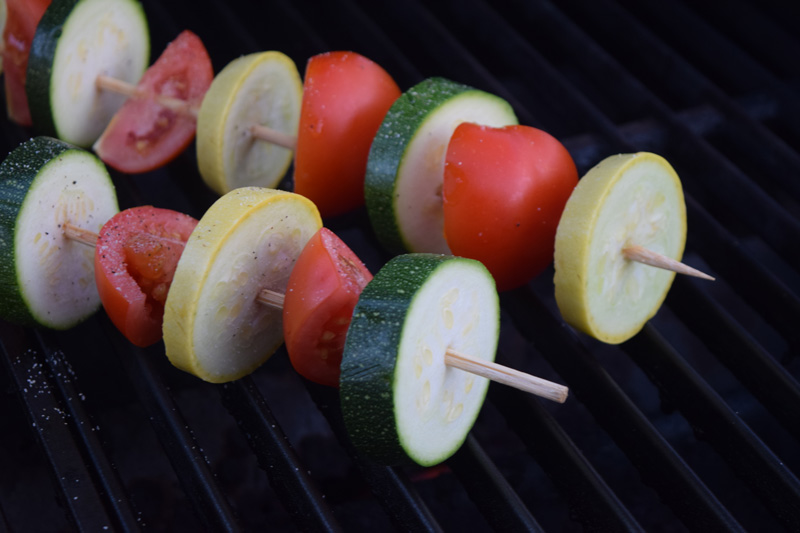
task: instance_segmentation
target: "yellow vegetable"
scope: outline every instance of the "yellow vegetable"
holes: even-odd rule
[[[303,91],[302,81],[295,65],[290,58],[280,52],[269,51],[239,57],[230,63],[216,76],[204,98],[198,116],[196,142],[199,171],[207,185],[219,194],[224,194],[236,188],[245,186],[276,187],[288,169],[293,157],[292,150],[253,137],[251,127],[255,125],[267,127],[291,137],[296,137]]]
[[[284,294],[289,275],[298,256],[308,240],[322,225],[320,215],[312,202],[294,193],[252,187],[234,190],[215,202],[200,221],[187,242],[177,267],[165,306],[163,329],[166,354],[173,365],[207,381],[218,383],[232,381],[250,373],[267,360],[283,342],[282,310],[257,302],[258,293],[264,288]]]
[[[626,259],[621,251],[628,246],[637,245],[680,261],[684,250],[686,235],[686,212],[681,183],[675,171],[665,159],[655,154],[643,153],[612,155],[589,171],[581,180],[567,203],[557,230],[555,248],[555,294],[557,303],[565,321],[579,330],[607,343],[620,343],[635,335],[658,310],[663,302],[674,278],[674,273]]]

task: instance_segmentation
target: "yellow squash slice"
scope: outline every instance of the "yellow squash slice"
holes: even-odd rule
[[[198,116],[196,143],[199,170],[206,184],[218,194],[224,194],[236,188],[246,186],[275,187],[285,174],[292,160],[292,150],[255,138],[251,131],[253,125],[265,126],[291,137],[296,137],[302,97],[302,81],[293,60],[280,52],[268,51],[239,57],[230,63],[216,76],[204,98]]]
[[[282,311],[257,301],[258,294],[263,288],[284,294],[289,276],[297,257],[309,239],[322,225],[320,216],[314,204],[302,196],[282,191],[251,187],[237,189],[221,197],[204,215],[188,240],[176,269],[165,307],[163,329],[166,354],[173,365],[206,381],[220,383],[234,380],[250,373],[267,360],[283,342]]]
[[[567,203],[557,230],[555,248],[555,294],[557,303],[565,321],[579,330],[607,343],[618,344],[635,335],[658,310],[664,300],[674,278],[674,273],[630,260],[624,257],[622,250],[628,246],[637,245],[679,261],[682,257],[686,236],[686,212],[681,183],[675,171],[665,159],[652,153],[612,155],[589,171],[581,180]]]

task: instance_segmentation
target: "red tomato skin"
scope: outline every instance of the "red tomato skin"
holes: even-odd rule
[[[444,215],[446,240],[453,254],[482,261],[493,275],[500,291],[509,290],[525,284],[544,270],[553,260],[556,229],[565,205],[578,181],[577,169],[570,154],[559,141],[546,132],[527,126],[513,126],[494,128],[465,123],[456,129],[448,145],[443,186]]]
[[[169,44],[155,63],[147,70],[138,84],[136,89],[145,96],[128,99],[113,117],[94,147],[97,154],[105,163],[119,171],[130,174],[146,172],[167,164],[180,154],[192,141],[196,132],[196,118],[191,115],[166,108],[145,95],[157,94],[185,100],[190,106],[199,106],[213,79],[214,74],[211,60],[200,38],[189,30],[185,30]]]
[[[353,311],[363,287],[372,279],[372,275],[349,247],[327,228],[321,228],[308,242],[299,256],[289,278],[283,311],[284,339],[292,364],[296,371],[309,380],[328,386],[338,387],[341,362],[345,339]]]
[[[28,104],[25,86],[28,60],[32,41],[37,27],[51,0],[7,0],[6,6],[7,10],[6,26],[3,31],[3,45],[2,56],[5,81],[6,102],[8,115],[11,120],[23,126],[32,126],[32,120]]]
[[[145,347],[160,341],[162,334],[162,321],[166,294],[183,246],[197,223],[194,218],[175,211],[147,206],[141,206],[122,211],[109,220],[100,231],[95,251],[95,279],[102,304],[113,323],[132,344]],[[148,254],[148,241],[152,236],[170,239],[162,243],[163,247]],[[142,255],[136,258],[130,256],[137,253]]]
[[[338,51],[321,54],[310,58],[306,69],[295,157],[295,192],[313,200],[323,217],[339,215],[364,205],[364,179],[369,151],[373,139],[388,110],[401,93],[396,83],[384,69],[366,57],[353,52]]]

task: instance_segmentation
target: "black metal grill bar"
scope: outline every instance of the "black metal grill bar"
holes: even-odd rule
[[[114,342],[116,350],[142,406],[149,416],[153,427],[163,448],[171,463],[197,516],[201,518],[203,524],[216,531],[239,531],[240,527],[224,495],[216,482],[201,448],[190,431],[161,376],[156,370],[146,351],[127,344],[125,340],[115,336]]]
[[[71,426],[83,422],[72,419],[61,398],[59,388],[53,381],[60,379],[65,380],[70,378],[52,373],[44,355],[21,345],[22,335],[6,327],[2,340],[3,360],[27,411],[27,415],[37,440],[46,456],[63,505],[73,526],[82,530],[101,531],[118,525],[107,512],[102,489],[96,486],[93,473],[82,456],[80,446],[73,436]]]
[[[502,298],[504,308],[510,311],[512,319],[520,331],[548,361],[569,386],[572,394],[578,397],[641,473],[644,482],[651,486],[689,528],[738,530],[742,527],[644,416],[594,358],[576,341],[575,337],[530,291],[521,290]],[[548,335],[537,335],[537,331],[548,332]]]
[[[800,240],[800,223],[705,140],[683,125],[679,119],[669,108],[654,96],[648,88],[631,75],[612,57],[591,40],[566,17],[554,9],[547,10],[553,23],[559,26],[561,38],[569,41],[569,51],[574,62],[581,65],[583,72],[591,75],[593,84],[601,85],[613,78],[616,90],[620,92],[619,106],[632,101],[641,101],[651,113],[661,121],[669,131],[668,142],[660,151],[668,153],[680,174],[696,176],[703,179],[683,180],[685,190],[723,221],[731,218],[730,213],[738,213],[735,219],[745,224],[793,265],[800,266],[800,251],[796,245]],[[749,209],[739,209],[743,205],[747,205]]]
[[[300,529],[311,531],[340,531],[341,529],[333,513],[297,456],[252,378],[248,377],[219,387],[222,402],[229,411],[246,437],[258,460],[260,466],[267,474],[281,501]]]
[[[697,248],[703,250],[704,257],[716,272],[738,291],[741,296],[764,316],[768,318],[771,323],[795,349],[800,346],[800,334],[792,317],[800,316],[800,300],[775,273],[767,270],[763,263],[759,263],[753,253],[747,250],[737,241],[729,238],[729,234],[721,224],[715,220],[691,197],[686,197],[688,218],[691,222],[693,230],[690,240],[697,243]]]
[[[306,382],[307,389],[317,407],[325,417],[338,441],[345,449],[372,492],[397,528],[404,531],[415,531],[435,533],[443,530],[436,519],[404,472],[400,468],[384,466],[364,458],[358,453],[351,443],[342,418],[337,392],[310,382]]]
[[[765,91],[772,95],[781,105],[781,114],[780,123],[796,137],[800,134],[800,103],[797,98],[785,85],[768,71],[752,59],[750,55],[720,35],[716,29],[703,21],[678,2],[621,2],[632,13],[654,31],[665,36],[667,44],[679,50],[684,57],[691,57],[703,71],[720,79],[718,85],[733,88],[738,92]],[[720,58],[736,58],[735,61],[720,61]],[[678,27],[681,31],[673,31]]]
[[[586,22],[583,28],[608,47],[608,51],[622,58],[635,56],[637,60],[628,62],[631,68],[643,73],[649,81],[648,86],[657,88],[659,93],[676,101],[690,103],[699,100],[712,105],[724,115],[725,123],[712,118],[717,125],[713,132],[734,146],[726,152],[730,159],[757,159],[759,182],[775,183],[781,188],[792,192],[796,198],[800,198],[800,182],[791,178],[800,171],[800,157],[779,137],[746,112],[741,105],[712,83],[699,71],[637,22],[628,12],[611,2],[599,2],[586,9],[575,9],[569,14]],[[597,16],[597,11],[605,14],[606,23],[601,25],[591,24],[592,16]],[[626,46],[618,37],[624,31],[628,41],[637,42],[637,47]]]
[[[492,386],[488,397],[498,408],[508,423],[524,442],[527,448],[567,500],[572,513],[587,530],[604,531],[644,531],[636,519],[614,493],[552,416],[548,414],[540,404],[529,395],[510,388]]]
[[[707,348],[720,362],[733,372],[736,376],[782,425],[800,442],[800,425],[797,420],[800,409],[800,384],[733,319],[726,311],[715,304],[697,282],[677,278],[671,290],[668,303],[682,321],[696,332],[700,331],[701,337]]]
[[[766,7],[763,2],[756,5],[748,4],[740,0],[726,1],[725,10],[714,9],[704,3],[691,3],[690,8],[704,17],[705,21],[712,20],[716,29],[727,36],[730,40],[741,42],[741,47],[756,61],[763,66],[768,65],[770,70],[786,78],[796,77],[798,73],[793,62],[800,54],[800,43],[775,23],[779,22],[761,11]]]
[[[472,500],[495,531],[528,531],[535,532],[544,531],[520,498],[471,434],[456,454],[448,460],[448,465],[466,488]]]
[[[642,332],[624,344],[623,349],[646,372],[648,376],[683,414],[701,438],[708,441],[738,474],[761,500],[764,505],[787,527],[800,523],[800,482],[757,436],[745,425],[721,399],[649,323]]]
[[[68,412],[73,430],[80,439],[86,460],[93,468],[99,487],[121,531],[135,531],[139,529],[136,518],[130,506],[128,495],[124,490],[116,471],[113,467],[91,425],[91,419],[81,400],[82,395],[71,378],[72,370],[65,355],[56,348],[57,344],[50,333],[37,333],[38,340],[45,353],[45,359]]]

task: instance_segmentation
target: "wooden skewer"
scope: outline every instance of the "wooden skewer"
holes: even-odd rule
[[[61,228],[63,229],[64,233],[67,238],[88,246],[95,247],[98,239],[98,234],[91,231],[80,228],[68,222],[62,224]]]
[[[635,261],[655,267],[673,271],[677,273],[696,277],[714,282],[715,278],[680,262],[637,245],[633,245],[623,248],[622,252],[625,258],[629,260]]]
[[[566,401],[569,388],[492,362],[477,359],[448,349],[445,354],[445,364],[500,383],[561,403]],[[89,246],[96,246],[98,234],[78,227],[68,222],[62,224],[65,237]],[[284,294],[267,289],[262,289],[255,299],[260,303],[282,310],[285,298]]]
[[[199,112],[199,108],[190,104],[186,101],[180,99],[158,94],[140,91],[133,84],[105,75],[98,75],[95,82],[97,89],[112,91],[130,98],[150,98],[167,108],[179,113],[188,114],[196,120]],[[253,137],[291,150],[296,149],[296,137],[281,132],[261,125],[256,124],[250,127],[249,131]]]
[[[448,348],[445,354],[445,364],[530,393],[560,403],[564,403],[568,396],[568,388],[557,384],[496,363],[470,357]]]

